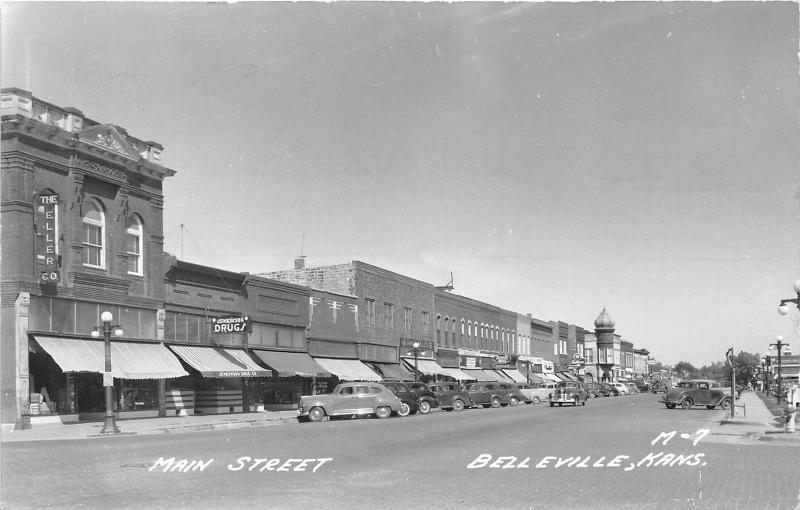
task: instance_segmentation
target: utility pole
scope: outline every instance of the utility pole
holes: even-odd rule
[[[782,386],[781,363],[781,350],[783,347],[788,345],[788,343],[783,342],[783,337],[779,335],[776,343],[770,344],[771,348],[773,346],[777,348],[778,355],[777,358],[777,374],[778,380],[777,399],[777,403],[780,404],[782,400]]]

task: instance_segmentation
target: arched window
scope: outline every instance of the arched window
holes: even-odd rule
[[[87,266],[105,269],[105,244],[104,240],[105,232],[105,215],[100,204],[94,200],[88,200],[85,206],[86,212],[82,220],[83,224],[83,264]]]
[[[142,223],[138,216],[134,215],[129,220],[127,225],[126,234],[127,273],[135,275],[143,276],[143,228]]]
[[[437,315],[436,320],[436,344],[440,346],[441,322],[441,315]]]
[[[449,318],[445,316],[444,323],[444,345],[446,346],[448,345],[449,325]]]
[[[451,323],[452,330],[451,331],[451,344],[452,348],[457,346],[456,335],[456,319],[454,318]]]

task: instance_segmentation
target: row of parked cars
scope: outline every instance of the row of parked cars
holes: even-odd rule
[[[335,419],[371,415],[384,419],[392,415],[405,416],[418,413],[426,414],[435,408],[451,411],[460,411],[466,408],[516,406],[522,403],[530,404],[548,401],[551,407],[564,404],[585,405],[587,399],[603,396],[624,395],[638,391],[635,386],[629,387],[619,383],[581,383],[574,381],[553,382],[538,386],[526,383],[474,382],[461,387],[458,383],[439,382],[427,384],[419,382],[408,383],[400,381],[382,381],[381,383],[365,382],[347,382],[339,384],[330,394],[302,396],[298,404],[298,420],[317,422],[326,418]]]

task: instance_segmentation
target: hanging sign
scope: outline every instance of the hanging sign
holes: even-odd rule
[[[41,194],[36,197],[37,206],[36,211],[37,239],[36,248],[36,261],[40,283],[56,283],[60,279],[58,259],[58,235],[57,231],[58,223],[58,194]]]

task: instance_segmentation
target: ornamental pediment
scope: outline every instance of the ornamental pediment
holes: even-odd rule
[[[79,139],[84,142],[122,155],[132,159],[139,160],[142,156],[134,145],[128,141],[127,137],[120,132],[118,128],[111,124],[103,124],[89,127],[82,130],[79,134]]]

